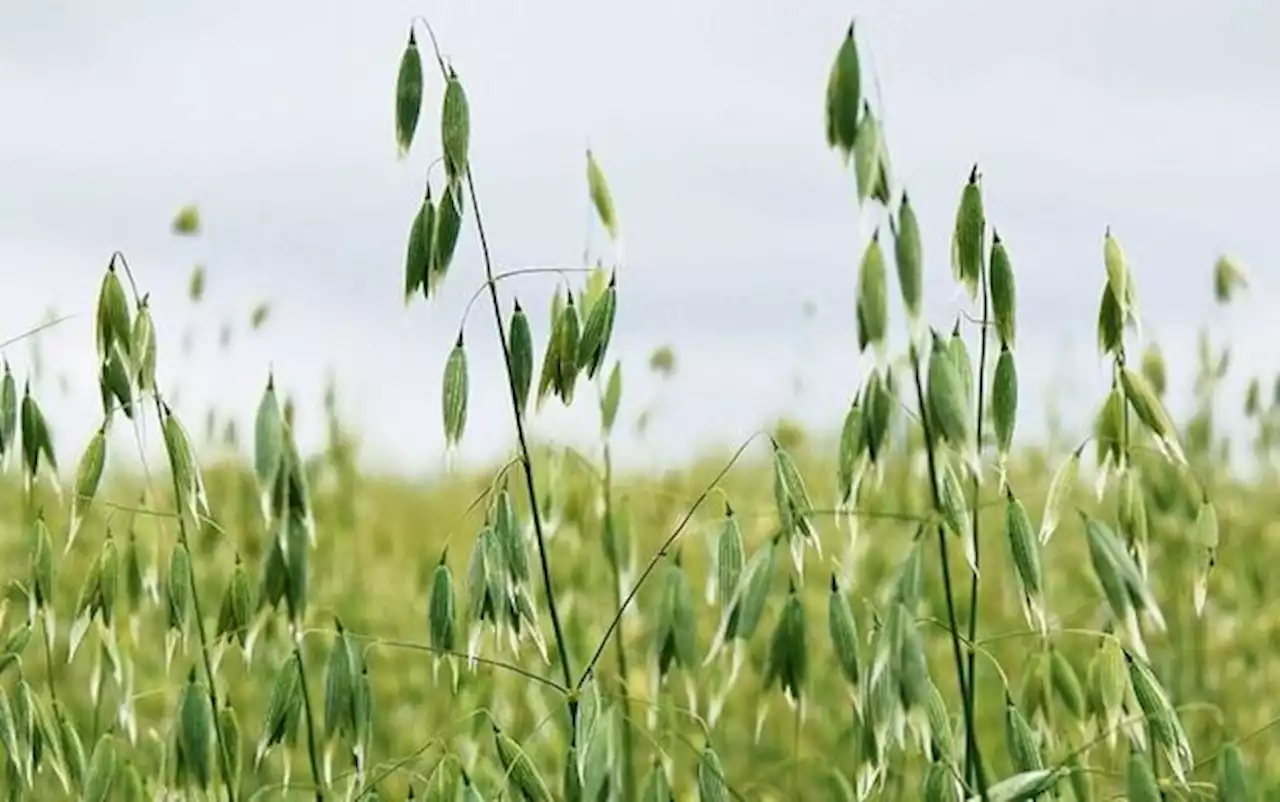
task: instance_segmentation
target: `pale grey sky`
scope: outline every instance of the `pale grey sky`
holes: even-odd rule
[[[411,16],[428,14],[467,88],[472,108],[473,164],[498,266],[579,262],[587,229],[584,148],[594,147],[611,181],[627,242],[613,355],[624,359],[626,419],[660,394],[661,405],[646,445],[619,443],[625,454],[647,458],[685,457],[702,444],[735,442],[782,412],[821,426],[836,426],[858,377],[852,296],[861,249],[852,175],[824,145],[821,107],[828,66],[851,16],[879,78],[892,162],[910,191],[926,235],[926,303],[932,323],[948,328],[960,305],[947,268],[948,236],[961,186],[973,161],[982,165],[989,216],[1009,246],[1018,278],[1025,432],[1032,436],[1051,392],[1077,425],[1106,379],[1093,345],[1103,229],[1111,224],[1135,267],[1148,332],[1187,356],[1170,360],[1175,389],[1185,400],[1196,329],[1209,320],[1235,341],[1238,366],[1270,375],[1280,367],[1275,260],[1280,248],[1274,187],[1280,184],[1280,56],[1272,45],[1280,8],[1265,2],[1126,4],[739,2],[378,4],[277,2],[84,4],[7,2],[0,6],[0,337],[34,326],[47,307],[83,314],[43,339],[52,369],[70,375],[72,395],[45,394],[61,448],[75,451],[97,425],[90,314],[100,274],[112,250],[123,250],[153,299],[162,335],[161,382],[179,386],[181,411],[197,429],[210,402],[248,423],[269,364],[303,404],[303,434],[315,442],[325,370],[337,372],[342,406],[362,423],[369,460],[417,470],[441,465],[439,378],[464,305],[482,274],[470,218],[443,296],[405,310],[400,297],[405,239],[435,142],[440,87],[431,72],[419,143],[408,160],[396,160],[392,115],[396,69]],[[467,326],[474,380],[465,456],[492,456],[511,437],[491,320],[477,313]],[[1211,305],[1209,268],[1220,252],[1235,254],[1253,273],[1252,294],[1223,320]],[[276,308],[266,332],[224,356],[214,348],[219,322],[265,298]],[[575,437],[592,435],[597,415],[586,394],[580,410],[539,417],[535,432]],[[199,203],[207,229],[199,240],[174,239],[167,226],[179,204]],[[670,342],[680,368],[674,383],[660,389],[644,369],[649,350]],[[184,286],[194,262],[209,270],[207,304],[189,320]],[[529,278],[508,286],[543,316],[551,284]],[[202,333],[192,360],[183,361],[176,347],[188,321]],[[27,348],[6,355],[25,372]],[[806,299],[818,304],[812,321],[801,315]]]

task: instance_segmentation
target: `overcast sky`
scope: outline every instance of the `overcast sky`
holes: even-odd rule
[[[1237,369],[1271,375],[1280,365],[1275,259],[1279,251],[1280,57],[1273,45],[1280,8],[1266,2],[1123,4],[745,2],[541,3],[136,2],[126,6],[47,1],[0,6],[0,338],[37,324],[48,308],[79,316],[43,337],[50,373],[67,375],[71,394],[43,393],[62,448],[76,450],[97,424],[90,310],[110,252],[123,250],[153,302],[162,335],[161,379],[194,429],[211,403],[248,424],[269,365],[300,402],[303,434],[315,443],[325,372],[338,375],[341,405],[366,434],[367,460],[417,470],[441,465],[439,374],[482,268],[470,218],[442,297],[405,308],[401,292],[406,233],[437,145],[439,83],[430,71],[419,141],[408,159],[397,160],[393,132],[394,79],[411,17],[428,13],[471,98],[475,178],[498,269],[579,262],[589,233],[583,150],[595,149],[612,185],[626,244],[614,353],[625,363],[624,421],[660,401],[646,444],[620,443],[631,456],[679,458],[708,443],[734,443],[783,412],[820,426],[836,426],[859,379],[853,308],[860,239],[852,175],[825,146],[821,109],[828,68],[851,16],[879,84],[893,166],[910,191],[926,236],[926,304],[932,323],[948,328],[961,305],[947,265],[949,228],[969,165],[982,165],[989,216],[1010,249],[1018,280],[1025,434],[1034,435],[1051,394],[1077,426],[1106,381],[1093,344],[1104,228],[1110,224],[1127,251],[1137,278],[1147,333],[1187,355],[1170,361],[1176,391],[1185,399],[1196,329],[1208,321],[1236,343]],[[491,319],[475,313],[467,325],[473,378],[466,456],[492,456],[511,438]],[[1225,318],[1211,304],[1210,266],[1220,253],[1234,254],[1253,275],[1251,295]],[[534,429],[543,435],[590,436],[597,416],[585,392],[581,410],[540,416]],[[550,282],[525,278],[509,285],[535,312],[535,335],[543,336]],[[183,202],[199,203],[206,227],[201,239],[172,238],[167,224]],[[663,387],[646,372],[646,354],[662,343],[676,348],[678,375]],[[185,301],[186,278],[197,261],[208,266],[208,299],[194,314]],[[240,337],[251,304],[269,299],[275,314],[259,337]],[[215,337],[224,318],[237,328],[233,352],[219,354]],[[185,360],[178,348],[184,327],[196,329],[195,351]],[[18,372],[29,369],[25,344],[5,351]]]

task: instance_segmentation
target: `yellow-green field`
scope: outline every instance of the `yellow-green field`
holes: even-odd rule
[[[404,798],[407,787],[461,763],[496,799],[496,773],[488,713],[519,741],[548,776],[563,763],[565,739],[561,694],[507,670],[447,660],[436,669],[428,648],[427,597],[432,573],[444,547],[459,588],[459,627],[466,630],[465,581],[468,554],[483,520],[484,506],[471,504],[490,488],[492,471],[420,484],[357,475],[337,448],[312,466],[317,542],[310,564],[305,641],[317,726],[323,732],[323,675],[336,615],[366,656],[372,691],[371,770],[383,798]],[[133,698],[137,746],[121,748],[146,776],[155,776],[186,672],[200,661],[194,633],[166,667],[165,579],[177,532],[165,475],[157,472],[149,486],[138,477],[108,477],[70,555],[57,561],[55,606],[60,627],[52,677],[87,746],[112,725],[125,697]],[[827,576],[837,562],[854,566],[846,583],[862,635],[871,630],[871,615],[925,515],[924,477],[898,461],[862,500],[855,560],[847,555],[848,529],[820,510],[818,516],[824,558],[806,560],[808,674],[802,693],[806,713],[797,735],[792,712],[777,688],[763,689],[761,677],[786,590],[783,558],[758,631],[749,643],[744,667],[710,736],[734,791],[748,799],[839,798],[829,774],[852,779],[860,763],[849,686],[836,667],[827,631]],[[1153,515],[1151,529],[1152,584],[1165,609],[1169,632],[1148,637],[1151,653],[1196,748],[1197,780],[1212,781],[1222,740],[1254,735],[1242,745],[1259,788],[1278,777],[1268,758],[1276,737],[1263,730],[1280,711],[1273,694],[1276,617],[1269,605],[1268,568],[1280,555],[1275,529],[1276,501],[1268,485],[1224,480],[1214,488],[1224,544],[1203,617],[1194,616],[1186,536],[1191,521],[1180,511]],[[712,481],[725,462],[715,459],[661,476],[617,476],[613,492],[625,505],[635,575],[710,485],[715,487],[677,543],[697,611],[696,656],[700,662],[710,644],[720,608],[703,599],[711,546],[723,523],[723,499],[731,500],[750,555],[777,530],[771,474],[760,443],[719,482]],[[671,759],[677,798],[690,798],[696,754],[705,737],[696,717],[707,715],[710,697],[724,689],[725,664],[674,671],[662,688],[652,686],[655,629],[663,577],[659,572],[621,625],[629,667],[625,682],[636,769],[642,776],[655,758]],[[542,461],[535,476],[550,490],[548,548],[573,666],[583,666],[616,608],[615,585],[602,545],[600,469],[561,457],[557,465]],[[225,465],[205,468],[214,523],[192,536],[192,560],[209,629],[238,553],[257,587],[266,542],[251,470]],[[1029,700],[1028,665],[1041,646],[1018,608],[998,493],[984,488],[979,644],[1002,666],[1015,701]],[[136,537],[143,576],[159,582],[158,600],[121,582],[115,622],[124,673],[122,685],[106,667],[97,713],[90,692],[100,637],[92,632],[67,666],[65,629],[90,563],[101,550],[109,529],[123,556]],[[1080,525],[1069,518],[1044,551],[1049,604],[1056,618],[1052,643],[1070,660],[1082,682],[1100,640],[1103,599],[1090,573]],[[275,675],[290,668],[288,642],[279,629],[260,634],[249,665],[237,648],[226,649],[217,668],[223,698],[232,701],[242,735],[243,790],[273,796],[285,762],[278,753],[251,770]],[[932,532],[925,539],[925,594],[918,613],[933,675],[959,717]],[[1008,773],[1000,676],[987,656],[978,661],[978,728],[991,773]],[[20,530],[22,487],[13,480],[4,485],[7,579],[26,585],[29,546]],[[817,442],[794,450],[815,499],[834,498],[835,445]],[[1032,510],[1039,510],[1053,463],[1036,454],[1017,454],[1009,480]],[[1104,742],[1086,752],[1100,798],[1119,787],[1126,751],[1122,737],[1114,751]],[[1049,715],[1061,740],[1048,755],[1080,746],[1098,734],[1050,693]],[[21,677],[45,695],[46,671],[38,635],[4,673],[11,698]],[[519,657],[487,640],[481,654],[554,679],[558,672],[526,641]],[[924,760],[918,754],[897,759],[883,798],[912,798]],[[32,504],[44,511],[60,555],[66,516],[49,491],[38,491]],[[596,668],[603,688],[613,700],[624,685],[612,646]],[[312,786],[302,740],[290,752],[293,782],[302,790]],[[24,622],[27,602],[12,583],[5,626],[10,633]],[[51,771],[36,780],[43,798],[61,798]],[[1089,492],[1072,499],[1088,510],[1106,509]],[[551,639],[538,586],[543,638]],[[334,773],[351,767],[337,750]],[[964,559],[952,542],[953,572]],[[759,711],[769,711],[757,738]]]
[[[83,454],[56,453],[41,404],[46,388],[6,369],[0,388],[0,516],[6,593],[0,630],[0,739],[9,799],[203,799],[663,800],[1280,799],[1278,742],[1280,614],[1270,603],[1280,551],[1274,449],[1280,399],[1266,401],[1256,380],[1243,400],[1221,392],[1227,356],[1201,355],[1194,415],[1178,421],[1164,411],[1166,363],[1192,359],[1134,338],[1138,282],[1110,230],[1094,281],[1104,289],[1098,321],[1084,327],[1115,376],[1092,427],[1053,447],[1027,448],[1016,419],[1043,399],[1016,396],[1016,274],[985,213],[978,168],[962,188],[952,236],[954,276],[973,304],[972,325],[934,336],[921,316],[921,238],[904,192],[890,172],[882,132],[858,88],[859,56],[851,27],[835,58],[826,97],[827,144],[844,155],[866,213],[884,220],[857,267],[858,347],[868,367],[838,438],[820,437],[781,423],[728,452],[658,474],[614,470],[610,450],[622,370],[608,353],[620,291],[606,262],[558,294],[549,319],[514,309],[488,259],[476,315],[490,314],[505,347],[506,387],[472,388],[462,336],[444,364],[440,406],[423,417],[454,445],[481,425],[517,429],[506,462],[416,481],[372,474],[356,465],[357,435],[322,399],[292,399],[268,381],[254,420],[235,421],[244,460],[212,462],[192,442],[193,423],[165,404],[169,366],[159,365],[145,281],[116,253],[101,280],[94,328],[105,419]],[[405,302],[430,304],[451,263],[459,225],[481,225],[468,164],[469,111],[459,78],[419,47],[420,24],[405,51],[396,89],[397,137],[407,153],[418,129],[439,127],[443,164],[406,242]],[[603,433],[585,452],[525,437],[537,403],[571,405]],[[329,443],[316,453],[298,453],[291,404],[326,408]],[[598,224],[613,238],[618,222],[605,176],[588,151],[586,183]],[[512,413],[499,421],[467,421],[468,400],[481,390],[512,399]],[[1224,306],[1245,286],[1240,268],[1225,257],[1212,267],[1216,300]],[[1229,462],[1222,415],[1241,414],[1252,460]],[[419,122],[424,74],[444,86],[440,120]],[[131,471],[119,443],[163,445],[166,458]],[[173,225],[180,235],[200,230],[198,209],[184,208]],[[906,354],[891,354],[889,324],[911,331]]]

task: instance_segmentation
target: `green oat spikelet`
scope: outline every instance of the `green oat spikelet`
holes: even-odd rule
[[[675,797],[665,770],[661,761],[655,758],[643,784],[640,799],[644,802],[675,802]]]
[[[213,722],[205,690],[196,679],[194,667],[192,667],[180,696],[178,707],[179,738],[185,769],[202,791],[207,789],[212,779]]]
[[[969,393],[951,351],[939,333],[934,329],[928,365],[927,413],[933,426],[933,435],[964,455],[968,464],[976,466],[976,445],[974,441],[968,401]]]
[[[1039,539],[1042,545],[1047,544],[1059,525],[1063,509],[1072,496],[1079,474],[1081,460],[1084,444],[1080,444],[1055,471],[1050,481],[1039,531]]]
[[[247,635],[251,623],[252,603],[252,595],[248,577],[239,554],[237,552],[232,573],[222,599],[218,616],[215,637],[238,643],[248,656]]]
[[[1160,790],[1157,780],[1153,773],[1146,755],[1142,751],[1135,749],[1130,752],[1127,763],[1126,774],[1126,799],[1130,802],[1161,802],[1163,795]]]
[[[918,221],[905,190],[899,207],[897,224],[891,229],[895,239],[895,258],[901,295],[911,325],[913,343],[920,326],[922,295],[922,248]]]
[[[273,673],[275,680],[265,711],[261,733],[255,749],[254,767],[256,771],[269,750],[276,745],[292,743],[302,709],[302,691],[295,657],[289,654]]]
[[[1195,765],[1188,737],[1166,692],[1145,659],[1125,652],[1130,682],[1134,696],[1146,717],[1154,743],[1162,749],[1170,767],[1178,781],[1185,785]]]
[[[1229,256],[1223,255],[1215,261],[1213,273],[1214,296],[1216,301],[1221,305],[1226,305],[1231,301],[1237,290],[1241,290],[1248,287],[1249,283],[1247,274],[1237,261]]]
[[[464,432],[466,423],[469,385],[467,359],[461,331],[447,359],[442,384],[442,407],[446,445],[451,448],[456,447],[460,441]]]
[[[1225,744],[1219,753],[1216,770],[1217,798],[1220,802],[1245,802],[1250,798],[1249,793],[1250,784],[1243,757],[1238,742],[1233,740]]]
[[[975,163],[964,188],[957,213],[952,240],[952,265],[954,277],[965,287],[970,299],[975,298],[983,269],[985,229],[986,225],[981,186],[981,176]]]
[[[952,533],[961,540],[970,570],[977,576],[979,572],[974,532],[967,498],[959,477],[950,459],[941,459],[941,475],[939,479],[938,495],[943,522]]]
[[[532,802],[553,802],[554,798],[534,763],[516,741],[500,730],[496,723],[492,723],[493,736],[500,763],[506,773],[515,797]]]
[[[599,299],[591,305],[579,340],[577,362],[580,367],[585,369],[589,379],[594,379],[606,356],[615,320],[617,299],[616,272],[611,277],[608,285]]]
[[[1072,664],[1060,650],[1051,645],[1049,655],[1049,666],[1050,682],[1055,694],[1062,706],[1075,719],[1083,721],[1086,714],[1085,694],[1079,678]]]
[[[1005,732],[1006,746],[1012,764],[1015,770],[1021,772],[1035,771],[1044,768],[1043,756],[1031,726],[1006,693],[1005,702]]]
[[[430,251],[425,279],[427,285],[424,291],[428,294],[436,289],[446,276],[455,252],[461,228],[464,200],[455,183],[448,183],[445,187],[432,222],[434,229],[429,241]]]
[[[727,604],[738,585],[742,574],[745,557],[741,528],[731,506],[725,501],[724,521],[717,538],[716,551],[713,598],[719,598]]]
[[[106,802],[112,798],[112,791],[117,778],[119,757],[115,736],[109,731],[100,736],[96,743],[89,761],[84,786],[83,802]]]
[[[699,802],[729,802],[730,796],[728,786],[725,779],[723,765],[719,756],[712,746],[708,742],[701,752],[697,765],[696,773]]]
[[[583,366],[578,361],[578,350],[580,338],[580,320],[573,293],[569,291],[563,310],[558,316],[558,323],[553,335],[558,340],[556,348],[558,360],[555,369],[555,387],[562,402],[566,407],[572,404],[577,376]]]
[[[767,691],[776,681],[792,706],[800,704],[808,667],[808,653],[806,641],[806,623],[805,608],[793,583],[772,637],[765,671],[764,686]]]
[[[882,352],[887,329],[887,283],[885,263],[877,229],[865,250],[859,269],[857,312],[858,346],[863,351],[872,346]]]
[[[7,359],[5,359],[3,377],[0,381],[0,467],[7,467],[10,455],[16,451],[17,443],[16,439],[18,415],[18,401],[16,391],[16,383]]]
[[[806,545],[812,545],[821,556],[821,548],[814,520],[813,506],[803,478],[790,455],[775,439],[771,439],[773,454],[773,490],[780,523],[790,549],[797,573],[803,575],[803,558]]]
[[[618,413],[622,390],[621,362],[615,362],[608,379],[605,390],[601,398],[601,427],[606,437],[611,433]]]
[[[890,200],[890,184],[887,151],[882,129],[868,103],[864,100],[861,118],[857,124],[857,131],[854,146],[854,159],[858,198],[860,203],[872,198],[887,206]]]
[[[413,140],[421,109],[423,90],[423,71],[421,57],[414,32],[411,27],[405,49],[402,54],[397,75],[395,121],[398,154],[402,158],[409,152]]]
[[[467,97],[455,70],[450,66],[448,70],[448,78],[444,95],[441,117],[441,142],[444,153],[445,169],[451,184],[458,184],[469,172],[470,117]]]
[[[599,220],[611,239],[616,241],[618,237],[618,224],[614,202],[603,171],[593,152],[589,147],[586,152],[588,189],[591,200]]]
[[[406,305],[416,291],[421,290],[424,298],[428,298],[432,284],[428,277],[434,251],[434,238],[436,226],[436,214],[435,205],[432,199],[430,183],[425,188],[423,200],[411,223],[405,259],[404,301]]]
[[[1193,529],[1193,546],[1196,550],[1195,555],[1195,576],[1193,592],[1194,606],[1197,616],[1201,616],[1207,599],[1208,583],[1210,572],[1216,564],[1219,544],[1219,530],[1216,506],[1205,497],[1199,505]]]
[[[858,631],[854,614],[847,595],[841,591],[834,573],[831,578],[828,600],[828,629],[833,651],[842,674],[848,683],[855,702],[860,698],[861,665]]]
[[[528,318],[517,299],[515,301],[508,334],[508,353],[510,360],[511,377],[514,390],[517,412],[523,419],[528,403],[533,371],[533,342]]]
[[[1042,635],[1047,636],[1049,624],[1047,610],[1045,606],[1045,594],[1040,542],[1036,537],[1028,514],[1021,501],[1017,499],[1011,488],[1006,485],[1006,505],[1005,522],[1006,534],[1019,586],[1024,615],[1029,625],[1039,630]]]
[[[1006,345],[1002,345],[1001,352],[997,359],[991,391],[991,413],[995,437],[1001,481],[1005,481],[1006,467],[1016,425],[1018,406],[1018,382],[1016,365],[1013,353]]]
[[[131,356],[132,348],[132,325],[127,296],[115,265],[116,259],[113,257],[108,266],[99,289],[96,313],[96,342],[100,361],[106,361],[116,348],[127,358]]]
[[[140,392],[147,393],[154,392],[157,354],[157,343],[155,327],[149,304],[149,296],[144,296],[139,302],[131,333],[131,351],[136,371],[135,381]]]
[[[1138,418],[1157,440],[1161,451],[1169,459],[1183,465],[1188,463],[1178,439],[1174,425],[1153,387],[1142,374],[1127,367],[1122,367],[1119,372],[1125,395]]]
[[[83,522],[84,517],[97,493],[104,470],[106,458],[106,421],[91,438],[80,458],[77,466],[65,550],[69,552]]]
[[[825,120],[826,140],[828,146],[839,151],[843,159],[847,161],[855,146],[858,132],[858,117],[863,105],[861,90],[861,66],[855,38],[855,23],[850,22],[845,36],[838,50],[828,76],[826,91]]]
[[[1002,346],[1012,350],[1014,346],[1016,331],[1016,282],[1007,250],[998,233],[994,231],[990,256],[989,275],[991,304],[996,331]]]

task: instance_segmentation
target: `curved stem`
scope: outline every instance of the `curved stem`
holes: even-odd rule
[[[382,646],[449,656],[508,671],[541,684],[562,694],[568,692],[561,684],[549,678],[539,675],[512,663],[478,656],[472,657],[464,653],[438,648],[428,644],[392,639],[386,639],[371,635],[362,634],[347,630],[348,637],[367,642],[372,646]]]
[[[478,300],[492,284],[508,279],[528,275],[556,274],[566,278],[570,274],[591,272],[592,268],[574,267],[561,268],[557,267],[527,267],[498,272],[476,289],[464,310],[461,327],[465,327],[466,322],[474,305]]]
[[[939,551],[955,668],[962,702],[967,744],[966,755],[972,757],[980,797],[984,802],[988,801],[988,789],[976,735],[972,698],[969,693],[964,661],[961,650],[961,638],[957,623],[944,525],[938,523],[937,530]],[[923,431],[932,499],[935,509],[941,511],[937,468],[935,463],[934,442],[926,408],[919,354],[914,343],[910,348],[910,359]]]

